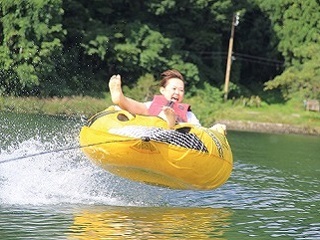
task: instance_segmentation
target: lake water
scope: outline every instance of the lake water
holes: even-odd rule
[[[0,205],[0,239],[160,239],[320,239],[320,138],[315,136],[287,135],[235,132],[228,132],[228,139],[232,148],[234,157],[234,169],[231,177],[226,184],[216,190],[206,191],[180,191],[150,186],[125,180],[110,174],[92,164],[78,148],[78,134],[82,124],[80,120],[35,115],[0,113]],[[37,153],[51,152],[42,156]],[[21,157],[36,154],[30,158]]]

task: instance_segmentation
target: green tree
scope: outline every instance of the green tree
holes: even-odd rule
[[[169,68],[176,68],[182,72],[187,82],[186,88],[190,96],[195,96],[199,90],[209,86],[221,88],[224,82],[226,57],[232,16],[235,11],[246,9],[256,21],[253,27],[244,23],[235,43],[235,51],[240,52],[245,49],[250,49],[244,53],[254,55],[261,54],[265,57],[276,57],[278,53],[274,49],[276,39],[268,36],[272,33],[269,23],[263,16],[269,12],[259,0],[246,1],[224,0],[155,0],[145,1],[111,0],[106,1],[66,0],[37,0],[33,1],[15,0],[4,0],[0,2],[1,10],[0,32],[1,36],[0,54],[1,74],[0,78],[1,92],[19,95],[26,94],[38,94],[45,96],[79,94],[99,94],[107,89],[107,80],[112,74],[119,73],[123,76],[124,84],[130,87],[135,85],[140,77],[150,73],[157,79],[160,73]],[[267,79],[274,77],[276,70],[260,69],[236,60],[232,68],[231,80],[241,96],[246,90],[257,91]],[[257,1],[261,7],[262,11],[257,11]],[[252,84],[252,80],[256,80],[256,85]]]
[[[35,1],[13,0],[2,0],[0,4],[1,14],[1,26],[2,34],[0,49],[0,65],[2,73],[0,77],[1,88],[0,93],[9,93],[17,95],[26,94],[34,94],[39,91],[39,87],[44,84],[53,80],[56,73],[55,58],[62,48],[61,40],[64,34],[62,27],[60,18],[62,13],[61,4],[61,0],[41,0]]]
[[[274,25],[274,29],[279,39],[278,49],[282,54],[286,62],[287,67],[283,74],[266,83],[266,90],[277,89],[281,89],[284,97],[288,99],[298,95],[302,98],[319,98],[319,83],[320,73],[318,64],[319,58],[320,27],[318,19],[320,18],[320,6],[318,1],[314,0],[273,0],[263,1],[259,0],[259,5],[269,16]]]
[[[133,85],[139,77],[147,73],[158,74],[167,68],[176,68],[184,74],[188,83],[188,88],[194,90],[205,82],[213,84],[219,84],[223,83],[224,67],[223,56],[217,56],[217,52],[221,53],[222,45],[221,36],[229,19],[228,15],[232,15],[232,1],[194,1],[186,0],[148,1],[144,2],[138,1],[128,1],[112,0],[105,3],[98,1],[89,2],[69,0],[64,3],[65,14],[64,21],[68,34],[67,45],[74,49],[71,45],[76,43],[77,49],[77,56],[87,63],[94,62],[96,67],[86,72],[94,72],[98,76],[106,78],[114,73],[119,72],[124,76],[124,84]]]
[[[282,75],[278,76],[274,79],[266,83],[266,90],[270,90],[279,88],[286,99],[297,98],[301,100],[308,99],[320,99],[320,65],[319,67],[320,58],[318,53],[320,52],[320,48],[319,44],[310,44],[309,46],[303,45],[300,49],[296,49],[295,52],[302,51],[299,56],[304,56],[305,59],[309,59],[302,62],[302,63],[293,65],[287,68]]]

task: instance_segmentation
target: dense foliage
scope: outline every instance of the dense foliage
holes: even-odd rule
[[[291,1],[285,0],[261,0],[260,6],[263,10],[268,13],[273,24],[273,28],[279,39],[278,49],[282,54],[286,62],[286,68],[284,72],[273,80],[266,83],[266,89],[280,88],[285,98],[290,98],[296,95],[306,98],[311,98],[320,99],[320,58],[319,54],[320,50],[320,24],[319,20],[320,14],[320,8],[319,1],[315,0],[310,0],[306,1],[302,0]]]
[[[169,68],[175,68],[181,71],[186,79],[189,96],[218,94],[223,87],[232,16],[236,12],[240,12],[240,23],[235,28],[235,34],[229,98],[258,95],[266,101],[289,99],[296,96],[303,98],[319,98],[320,86],[319,53],[320,9],[319,3],[315,0],[161,0],[138,1],[124,0],[93,1],[79,0],[1,0],[0,5],[0,95],[9,95],[62,96],[78,94],[98,94],[107,90],[107,80],[112,74],[119,73],[123,76],[123,83],[128,87],[137,86],[142,92],[131,92],[135,95],[145,94],[140,99],[146,98],[150,92],[144,90],[152,89],[161,72]]]

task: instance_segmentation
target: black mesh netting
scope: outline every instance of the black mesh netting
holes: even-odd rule
[[[133,126],[128,126],[117,129],[110,129],[109,132],[113,134],[144,139],[146,141],[151,140],[159,142],[162,142],[189,149],[192,149],[204,152],[208,152],[207,148],[201,140],[194,134],[187,131],[172,130],[168,130],[160,128],[153,127]]]

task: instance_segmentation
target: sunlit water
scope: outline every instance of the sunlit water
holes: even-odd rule
[[[220,188],[210,191],[177,191],[128,181],[112,175],[92,164],[82,153],[78,146],[78,134],[82,124],[80,120],[31,115],[0,113],[0,163],[0,183],[0,239],[231,239],[320,239],[320,137],[229,132],[228,138],[233,150],[235,163],[232,175],[228,182]],[[23,157],[46,152],[50,153],[27,158]]]

